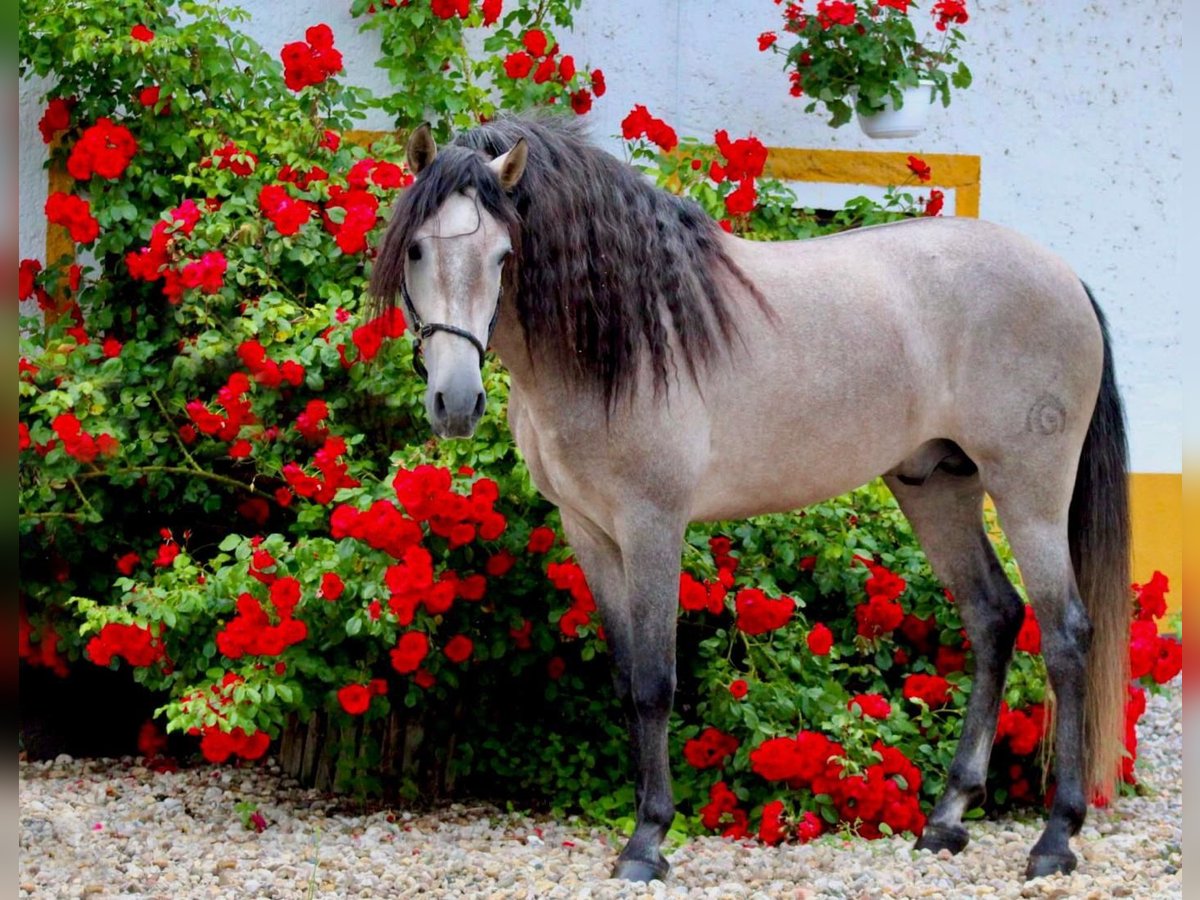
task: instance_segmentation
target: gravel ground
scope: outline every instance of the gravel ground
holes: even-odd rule
[[[347,897],[632,898],[687,897],[790,898],[962,897],[1145,898],[1182,897],[1182,679],[1167,694],[1150,700],[1140,731],[1142,795],[1120,800],[1112,810],[1093,810],[1075,845],[1081,867],[1071,876],[1022,881],[1026,857],[1042,823],[1008,820],[969,823],[973,843],[957,858],[914,852],[903,838],[848,842],[831,835],[807,845],[772,849],[710,837],[691,840],[672,854],[673,871],[668,883],[637,886],[606,879],[618,845],[614,835],[573,822],[558,823],[504,814],[493,808],[455,805],[429,815],[348,813],[334,800],[291,785],[271,766],[242,770],[197,768],[173,774],[154,773],[128,759],[20,763],[20,896],[67,898],[343,898]],[[253,801],[269,824],[261,834],[244,828],[234,807],[239,801]]]

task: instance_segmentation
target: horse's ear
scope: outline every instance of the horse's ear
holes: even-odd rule
[[[526,140],[522,136],[511,149],[488,163],[489,168],[495,173],[505,191],[511,190],[520,180],[525,170],[528,154],[528,146]]]
[[[408,141],[406,151],[408,168],[414,176],[418,174],[433,162],[437,154],[437,146],[432,134],[428,123],[423,123],[412,133]]]

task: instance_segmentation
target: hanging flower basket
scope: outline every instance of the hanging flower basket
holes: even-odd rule
[[[890,96],[883,97],[884,110],[874,114],[864,114],[861,110],[857,110],[857,120],[863,132],[872,139],[888,139],[909,138],[921,133],[925,126],[934,97],[935,85],[932,81],[923,81],[916,86],[903,89],[903,101],[899,108],[895,106]]]

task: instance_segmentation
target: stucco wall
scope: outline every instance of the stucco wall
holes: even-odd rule
[[[1063,255],[1092,286],[1109,316],[1114,336],[1119,379],[1126,398],[1135,471],[1179,472],[1181,468],[1182,206],[1182,103],[1175,88],[1182,75],[1182,0],[1150,5],[1063,0],[1050,4],[1005,0],[972,1],[967,56],[977,81],[947,109],[936,108],[931,129],[912,141],[872,142],[853,123],[834,132],[789,95],[779,56],[757,52],[756,35],[779,25],[779,7],[769,0],[586,0],[574,35],[563,39],[564,50],[606,71],[609,90],[590,115],[595,133],[619,153],[619,122],[635,103],[644,103],[683,133],[706,137],[722,126],[736,136],[752,132],[770,145],[974,154],[982,157],[981,216],[1023,231]],[[316,21],[329,22],[345,55],[349,79],[381,92],[389,89],[382,71],[372,68],[379,51],[376,36],[358,34],[346,3],[242,0],[254,16],[248,31],[272,53]],[[21,89],[20,255],[42,256],[45,152],[36,129],[42,86],[26,84]],[[375,119],[365,127],[387,128],[387,120]]]

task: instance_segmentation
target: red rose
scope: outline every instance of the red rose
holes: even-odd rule
[[[738,800],[736,796],[723,781],[718,781],[709,788],[709,803],[699,809],[702,823],[707,829],[714,830],[719,827],[723,818],[728,815],[732,815],[737,809]]]
[[[447,20],[456,16],[465,19],[470,14],[470,7],[469,0],[431,0],[431,11],[440,18]]]
[[[1168,637],[1159,638],[1157,655],[1151,675],[1158,684],[1165,684],[1179,674],[1182,669],[1183,656],[1181,642],[1174,638]]]
[[[488,575],[495,578],[501,577],[508,573],[515,564],[516,560],[515,556],[509,551],[505,549],[497,552],[488,559],[485,565],[485,570]]]
[[[942,676],[922,674],[912,674],[906,678],[903,689],[903,696],[907,699],[924,701],[929,707],[935,707],[943,705],[949,701],[950,685]]]
[[[715,142],[718,149],[727,161],[724,170],[728,179],[741,181],[758,177],[763,173],[767,157],[767,150],[760,140],[752,136],[730,141],[727,131],[723,129],[715,132]]]
[[[935,189],[931,189],[929,198],[925,202],[924,211],[924,215],[928,217],[932,217],[940,215],[944,206],[944,194],[941,190]]]
[[[886,719],[892,711],[891,706],[885,698],[877,694],[860,694],[853,697],[848,703],[848,709],[852,710],[857,707],[863,716],[878,719]]]
[[[138,41],[147,43],[153,40],[155,35],[149,28],[142,24],[138,24],[132,28],[130,34],[132,38]]]
[[[777,40],[777,36],[774,32],[768,31],[759,35],[758,40],[758,47],[760,52],[765,51],[775,44]]]
[[[938,30],[945,31],[948,24],[965,24],[969,19],[963,0],[937,0],[930,14],[938,18],[934,25]]]
[[[1165,596],[1169,591],[1169,583],[1167,577],[1161,571],[1155,571],[1150,581],[1144,585],[1133,584],[1132,588],[1136,595],[1137,610],[1135,615],[1139,619],[1159,619],[1165,615],[1167,607]]]
[[[282,47],[281,54],[285,72],[285,83],[290,90],[297,91],[309,86],[323,83],[327,78],[343,70],[342,54],[333,47],[333,34],[328,25],[319,24],[306,29],[305,42],[292,42]]]
[[[741,743],[734,737],[709,726],[698,737],[685,742],[684,755],[688,763],[695,768],[703,769],[722,766],[726,758],[735,752]]]
[[[755,183],[753,179],[748,178],[740,182],[738,187],[727,195],[724,199],[726,212],[730,216],[746,215],[753,211],[757,203],[757,192]]]
[[[494,24],[498,20],[502,10],[502,4],[503,0],[483,0],[481,6],[481,10],[483,18],[482,25],[487,26]]]
[[[751,769],[768,781],[786,781],[790,783],[801,783],[810,782],[825,772],[831,758],[842,755],[842,748],[818,732],[803,731],[795,738],[773,738],[765,741],[750,753]]]
[[[337,692],[337,699],[345,712],[353,716],[361,715],[366,712],[370,705],[372,693],[369,688],[360,684],[353,684],[340,688]]]
[[[606,91],[606,86],[605,77],[601,69],[594,69],[591,74],[592,90],[597,98],[602,97]]]
[[[787,837],[787,829],[785,819],[784,806],[782,800],[774,800],[765,804],[762,811],[762,818],[759,831],[759,838],[763,843],[774,846],[782,842]]]
[[[61,98],[53,98],[49,102],[46,110],[38,124],[44,143],[49,144],[57,133],[67,129],[70,125],[70,113],[73,103],[73,99]]]
[[[554,546],[555,540],[555,534],[553,530],[543,525],[533,529],[528,540],[526,550],[531,553],[546,553]]]
[[[867,603],[858,605],[855,609],[855,616],[858,634],[863,637],[872,638],[879,637],[890,633],[902,623],[904,615],[901,605],[896,601],[887,599],[882,596],[872,596]]]
[[[408,674],[416,671],[428,653],[429,645],[428,637],[424,633],[415,631],[408,631],[401,635],[395,648],[390,651],[391,662],[394,669],[401,674]]]
[[[472,655],[473,649],[473,643],[470,638],[463,635],[456,635],[449,640],[443,650],[444,653],[449,660],[454,663],[461,663],[466,661]]]
[[[72,239],[78,243],[87,244],[95,240],[99,234],[99,223],[91,214],[90,202],[80,197],[57,191],[49,196],[45,205],[45,213],[50,223],[66,227]]]
[[[944,676],[956,672],[964,671],[966,664],[966,648],[956,648],[943,645],[938,647],[935,658],[935,668],[938,675]]]
[[[511,79],[521,79],[527,77],[533,69],[533,58],[524,51],[518,51],[510,54],[505,58],[504,63],[505,74]]]
[[[922,159],[913,155],[909,155],[907,159],[907,165],[911,172],[918,177],[921,182],[927,182],[931,180],[931,167]]]
[[[564,660],[558,656],[554,656],[547,662],[547,675],[552,680],[558,680],[565,672],[566,665]]]
[[[553,56],[547,56],[539,63],[534,71],[533,79],[536,84],[543,84],[552,78],[556,71],[556,65]]]
[[[168,541],[161,544],[156,557],[153,561],[153,565],[164,568],[172,565],[174,560],[180,554],[180,549],[177,544]]]
[[[1024,619],[1016,639],[1016,649],[1031,654],[1038,654],[1041,650],[1041,640],[1040,627],[1037,620],[1035,611],[1031,605],[1025,605],[1024,610]]]
[[[323,574],[321,582],[320,593],[323,598],[329,601],[335,601],[342,595],[345,586],[340,576],[335,573],[330,572]]]
[[[739,679],[732,682],[729,686],[730,693],[734,698],[739,700],[743,698],[747,695],[749,688],[748,684],[745,680]]]
[[[573,111],[578,115],[583,115],[589,112],[592,106],[592,95],[586,88],[570,94],[570,101]]]
[[[120,573],[127,576],[130,576],[141,560],[139,555],[131,551],[125,554],[118,559],[116,563],[116,567]]]
[[[842,0],[822,0],[818,4],[818,19],[823,29],[827,30],[836,25],[845,26],[850,26],[855,24],[857,20],[857,11],[853,2],[842,2]]]
[[[138,94],[138,100],[141,105],[148,108],[154,107],[158,102],[160,98],[160,87],[157,85],[151,85],[140,90]]]
[[[1151,674],[1158,658],[1159,642],[1156,623],[1152,620],[1137,620],[1132,623],[1130,631],[1130,642],[1129,646],[1131,677],[1137,679]]]
[[[36,288],[36,278],[43,268],[39,260],[26,258],[19,262],[19,276],[18,299],[23,302],[33,296]]]
[[[735,603],[737,617],[735,623],[736,627],[747,634],[758,635],[780,628],[790,620],[795,608],[795,601],[788,596],[770,600],[760,589],[750,588],[737,592]]]
[[[833,635],[829,628],[820,622],[813,626],[806,639],[809,650],[815,655],[824,656],[828,654],[833,644]]]
[[[540,57],[544,55],[546,51],[548,42],[545,33],[539,29],[531,29],[522,36],[522,41],[527,51],[535,57]]]
[[[824,824],[821,818],[811,811],[806,811],[801,818],[797,826],[797,835],[802,843],[807,843],[819,836],[824,832]]]
[[[1011,750],[1016,755],[1025,756],[1034,752],[1043,737],[1046,722],[1045,709],[1042,704],[1033,704],[1026,710],[1011,710],[1002,702],[997,721],[996,740],[1007,739]]]

